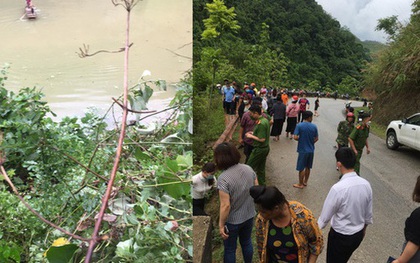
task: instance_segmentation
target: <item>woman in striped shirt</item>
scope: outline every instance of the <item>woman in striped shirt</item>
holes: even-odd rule
[[[253,201],[249,193],[249,189],[254,185],[258,184],[257,178],[255,173],[251,167],[247,165],[239,163],[240,158],[240,154],[235,145],[228,143],[221,143],[214,149],[214,161],[218,169],[223,171],[219,177],[217,185],[219,190],[220,206],[219,232],[224,242],[224,263],[236,263],[236,255],[237,239],[239,238],[245,263],[252,263],[253,251],[251,236],[253,225],[254,217],[256,213]]]

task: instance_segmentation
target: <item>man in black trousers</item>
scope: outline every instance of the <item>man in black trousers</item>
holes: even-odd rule
[[[331,228],[328,236],[327,253],[327,263],[346,263],[349,259],[354,251],[358,248],[365,236],[367,225],[372,224],[372,190],[369,182],[365,179],[357,175],[354,169],[356,158],[354,151],[348,147],[343,147],[338,149],[335,155],[337,161],[337,165],[342,175],[341,180],[332,186],[325,201],[318,223],[321,229],[325,228],[329,221],[331,224]]]

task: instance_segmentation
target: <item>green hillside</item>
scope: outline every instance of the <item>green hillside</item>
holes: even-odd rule
[[[388,27],[383,28],[384,32],[391,33],[390,37],[391,41],[388,47],[382,51],[378,57],[374,62],[370,64],[365,74],[366,91],[376,93],[377,97],[375,104],[375,121],[387,125],[390,120],[399,119],[409,116],[420,111],[420,76],[419,72],[420,66],[420,40],[418,36],[420,35],[420,0],[416,0],[413,4],[413,11],[408,24],[403,27],[398,27],[391,23]],[[390,28],[400,28],[396,31],[386,30]],[[387,21],[396,21],[394,18]]]
[[[371,60],[366,49],[348,29],[341,27],[339,22],[326,13],[314,0],[226,0],[225,5],[229,8],[234,7],[235,19],[240,27],[237,31],[228,30],[224,27],[220,27],[220,36],[215,39],[202,39],[201,35],[205,29],[204,20],[210,16],[205,4],[213,1],[194,0],[194,10],[193,14],[194,26],[194,67],[198,70],[194,74],[196,88],[201,89],[213,78],[219,81],[225,77],[242,81],[257,82],[257,85],[264,84],[276,86],[303,87],[312,86],[318,89],[326,86],[334,88],[346,78],[353,83],[358,82],[361,78],[361,72],[366,62]],[[206,77],[206,71],[200,69],[210,54],[203,56],[207,51],[208,47],[219,50],[218,65],[213,64],[215,71],[212,77]],[[207,70],[212,66],[207,63]],[[264,72],[260,67],[266,68]]]

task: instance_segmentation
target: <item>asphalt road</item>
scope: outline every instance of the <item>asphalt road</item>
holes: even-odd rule
[[[388,150],[384,140],[370,133],[369,142],[371,152],[368,156],[364,150],[361,162],[361,176],[369,181],[373,190],[373,224],[367,228],[367,233],[360,247],[356,251],[349,262],[364,262],[371,263],[386,262],[389,256],[398,256],[401,251],[401,247],[404,241],[404,228],[405,220],[418,205],[411,200],[411,196],[417,176],[420,175],[420,152],[402,146],[396,151]],[[267,161],[266,176],[268,185],[275,185],[283,192],[288,200],[297,200],[304,204],[318,217],[322,209],[323,203],[331,186],[339,180],[339,174],[336,170],[334,153],[336,149],[334,147],[337,134],[336,129],[339,122],[344,119],[343,109],[345,100],[320,99],[319,117],[314,117],[313,123],[317,125],[319,134],[319,140],[316,144],[315,150],[314,165],[309,179],[308,186],[304,189],[293,188],[292,184],[298,182],[298,173],[295,169],[297,158],[297,142],[285,137],[285,124],[280,140],[276,142],[271,139],[270,144],[270,151]],[[317,262],[325,262],[327,235],[330,227],[329,225],[323,230],[325,245],[324,250]],[[361,102],[353,101],[352,106],[362,106]],[[309,98],[311,105],[313,111],[314,98]]]

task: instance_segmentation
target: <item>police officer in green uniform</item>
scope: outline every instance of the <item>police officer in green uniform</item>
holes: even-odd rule
[[[337,129],[338,134],[336,140],[338,148],[344,147],[348,147],[348,138],[354,127],[354,116],[353,112],[348,112],[346,116],[346,120],[341,121],[338,126]]]
[[[368,154],[370,153],[370,149],[368,143],[369,131],[369,127],[368,123],[370,119],[370,114],[362,111],[359,111],[359,119],[361,119],[361,122],[360,122],[355,126],[348,139],[350,144],[350,146],[355,153],[356,155],[356,163],[354,167],[354,169],[359,176],[360,176],[360,161],[363,151],[363,149],[366,145],[366,153]]]
[[[255,120],[255,126],[253,132],[249,132],[244,135],[253,140],[253,149],[248,160],[247,164],[252,167],[257,175],[259,184],[261,185],[265,185],[265,170],[266,160],[269,153],[270,122],[266,118],[262,116],[262,108],[256,105],[252,105],[249,109],[251,116],[251,118]]]

